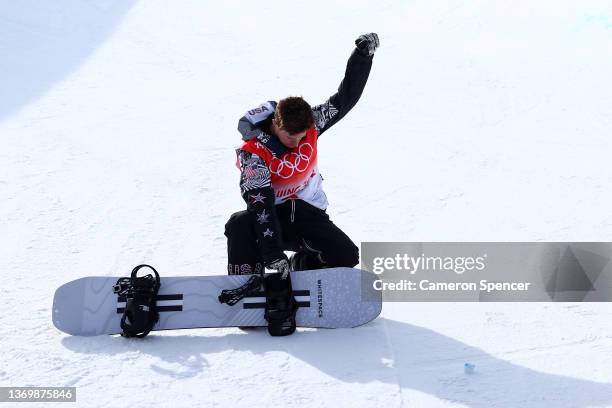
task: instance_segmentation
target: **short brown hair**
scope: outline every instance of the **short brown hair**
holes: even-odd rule
[[[314,119],[311,106],[301,97],[287,97],[278,102],[275,113],[275,119],[277,119],[279,127],[291,134],[299,133],[311,128],[314,126]]]

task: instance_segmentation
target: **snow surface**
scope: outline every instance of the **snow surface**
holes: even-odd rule
[[[611,95],[612,4],[608,1],[341,1],[278,2],[131,0],[21,0],[0,2],[0,264],[4,310],[0,317],[0,386],[78,386],[78,407],[120,406],[515,407],[612,407],[612,306],[608,304],[516,304],[388,303],[377,321],[354,330],[302,330],[289,338],[272,338],[262,331],[245,333],[235,328],[163,332],[138,341],[112,337],[79,338],[67,336],[53,328],[50,309],[54,290],[64,282],[86,275],[124,276],[136,263],[151,263],[164,275],[224,274],[225,266],[224,222],[233,211],[242,209],[233,149],[238,144],[237,117],[262,101],[300,94],[313,104],[323,102],[337,87],[357,34],[376,31],[382,40],[364,95],[352,112],[321,139],[319,156],[332,218],[356,241],[609,241],[612,234]],[[466,360],[477,365],[473,376],[462,373]]]

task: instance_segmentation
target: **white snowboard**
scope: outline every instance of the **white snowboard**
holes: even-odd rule
[[[232,306],[220,303],[218,297],[222,290],[238,288],[248,280],[248,275],[223,276],[162,277],[157,305],[161,317],[153,330],[157,330],[214,327],[251,326],[267,326],[264,316],[265,298],[262,293],[247,297]],[[377,277],[372,273],[350,268],[332,268],[307,271],[291,272],[294,295],[299,304],[296,319],[298,327],[343,328],[355,327],[373,320],[380,314],[382,306],[382,293],[373,289],[372,283]],[[112,288],[119,277],[86,277],[66,283],[56,290],[53,305],[53,323],[58,329],[71,335],[88,336],[121,333],[120,321],[126,301],[114,294]]]

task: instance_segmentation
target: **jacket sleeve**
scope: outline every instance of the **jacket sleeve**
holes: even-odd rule
[[[241,194],[247,205],[247,211],[250,215],[257,238],[260,251],[263,260],[266,265],[282,257],[282,251],[281,230],[276,213],[274,191],[271,186],[271,174],[264,160],[255,154],[237,149],[239,167],[241,172],[240,181]]]
[[[272,101],[268,101],[247,112],[240,118],[238,124],[238,130],[241,135],[243,140],[246,141],[255,138],[267,140],[270,137],[256,125],[267,119],[271,115],[273,114],[276,108],[276,102]]]
[[[320,135],[327,130],[345,116],[355,105],[361,96],[369,76],[372,64],[373,56],[364,56],[355,49],[349,58],[346,68],[345,75],[336,93],[331,96],[325,103],[313,107],[313,112],[315,120],[315,125],[319,134]]]

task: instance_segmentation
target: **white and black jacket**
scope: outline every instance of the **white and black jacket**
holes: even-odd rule
[[[240,182],[241,194],[247,205],[247,211],[252,214],[254,225],[259,241],[263,260],[267,263],[277,259],[282,248],[280,227],[276,218],[275,204],[282,203],[276,197],[270,171],[265,161],[260,157],[253,153],[238,149],[238,165],[241,171]],[[368,78],[372,64],[372,57],[362,55],[356,48],[348,59],[344,77],[337,91],[325,103],[312,107],[315,125],[319,137],[347,114],[355,105],[361,96]],[[249,111],[239,120],[238,129],[244,141],[255,139],[272,152],[275,157],[280,157],[288,150],[271,131],[271,123],[277,103],[273,101],[268,101]],[[303,190],[298,193],[296,197],[324,210],[327,206],[327,200],[322,188],[322,179],[317,170]]]

